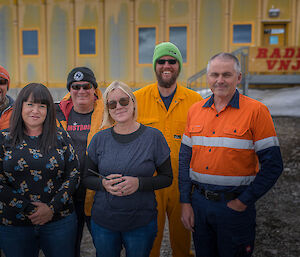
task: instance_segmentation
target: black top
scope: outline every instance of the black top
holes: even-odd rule
[[[79,181],[78,162],[70,138],[65,131],[59,129],[57,133],[57,145],[55,149],[50,149],[48,154],[42,153],[40,149],[38,148],[40,137],[36,137],[24,136],[23,142],[14,147],[11,146],[11,142],[8,129],[0,131],[0,222],[4,225],[9,225],[22,226],[33,225],[27,215],[33,213],[35,206],[30,202],[41,202],[45,203],[51,208],[54,213],[52,221],[58,220],[72,213],[73,207],[72,195],[75,191]]]
[[[66,129],[70,136],[76,153],[79,159],[80,166],[81,180],[84,169],[85,163],[86,150],[88,134],[89,134],[91,125],[91,118],[93,111],[89,113],[84,114],[76,112],[73,107],[70,113],[68,118],[67,129]],[[76,201],[85,201],[85,194],[86,190],[80,182],[78,190],[77,189],[74,197]]]

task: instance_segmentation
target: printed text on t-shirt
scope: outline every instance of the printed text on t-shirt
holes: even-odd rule
[[[91,125],[90,124],[86,125],[81,125],[83,124],[78,125],[72,124],[74,125],[68,125],[67,130],[68,131],[77,131],[90,130]]]

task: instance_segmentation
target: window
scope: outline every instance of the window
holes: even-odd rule
[[[270,36],[269,39],[269,44],[272,45],[278,45],[279,41],[279,37],[275,35],[276,36]]]
[[[156,43],[156,28],[154,27],[139,27],[138,30],[138,63],[141,64],[152,64],[153,54]]]
[[[96,30],[94,29],[79,29],[79,54],[82,55],[92,55],[96,54],[96,41],[95,43],[96,35]]]
[[[22,54],[25,55],[38,55],[39,51],[38,46],[38,30],[23,30],[22,33]]]
[[[183,61],[185,64],[187,61],[187,27],[185,26],[170,26],[169,29],[169,41],[175,44],[179,49],[182,55]]]
[[[233,33],[232,31],[233,38],[232,39],[232,43],[237,44],[251,44],[253,41],[253,25],[251,24],[233,24],[232,29]]]

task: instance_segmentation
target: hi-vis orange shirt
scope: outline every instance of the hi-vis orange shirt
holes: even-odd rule
[[[214,185],[221,188],[247,186],[251,184],[256,178],[259,168],[259,162],[269,171],[279,176],[282,170],[282,163],[278,141],[271,116],[266,106],[259,102],[246,96],[239,94],[237,90],[234,96],[228,105],[223,110],[218,113],[215,108],[212,97],[208,100],[204,100],[193,105],[189,110],[186,129],[182,141],[182,148],[191,149],[191,156],[189,170],[189,176],[191,181],[202,184]],[[273,165],[276,171],[271,171]],[[277,160],[273,159],[276,155]]]

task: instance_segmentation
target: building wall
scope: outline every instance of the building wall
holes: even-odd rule
[[[264,32],[266,24],[284,24],[286,31],[285,45],[300,46],[300,0],[142,0],[0,0],[0,64],[6,67],[10,73],[12,78],[11,88],[20,88],[30,82],[42,82],[50,88],[65,88],[67,74],[74,66],[88,66],[94,71],[100,86],[105,87],[112,81],[116,79],[124,81],[133,87],[141,87],[155,80],[152,64],[139,64],[139,28],[156,28],[155,42],[169,41],[169,29],[173,26],[186,26],[186,59],[179,80],[185,83],[189,77],[205,67],[210,56],[222,51],[233,51],[244,45],[253,46],[260,46],[264,44]],[[95,29],[95,54],[79,54],[79,29]],[[35,30],[38,34],[38,55],[23,55],[22,48],[22,32],[27,30]],[[240,24],[252,24],[252,42],[245,44],[233,43],[233,26]],[[279,17],[269,17],[270,8],[280,9]]]

